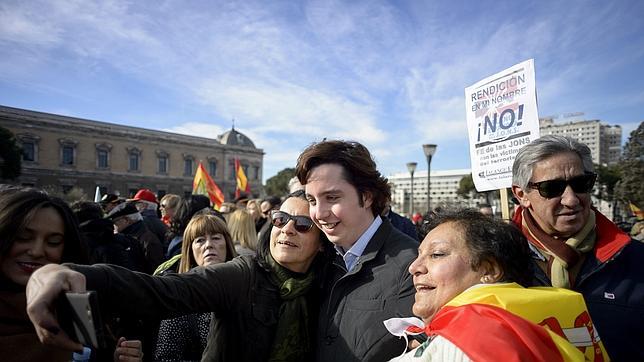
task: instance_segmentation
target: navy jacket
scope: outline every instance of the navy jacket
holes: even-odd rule
[[[632,239],[596,210],[596,243],[593,252],[587,254],[572,289],[583,295],[596,330],[612,361],[644,361],[644,244]],[[551,282],[535,261],[532,266],[537,284],[550,286]],[[538,259],[536,252],[533,258]]]

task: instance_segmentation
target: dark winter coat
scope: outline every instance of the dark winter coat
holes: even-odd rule
[[[281,303],[278,290],[269,279],[269,272],[263,267],[259,265],[255,256],[240,256],[228,262],[195,268],[186,273],[155,277],[140,273],[134,273],[116,266],[98,265],[89,267],[70,265],[71,268],[85,274],[87,282],[87,289],[98,291],[100,305],[110,312],[151,320],[168,319],[195,312],[214,312],[216,316],[211,323],[208,345],[203,356],[203,361],[258,361],[267,360],[270,353],[279,315]],[[314,335],[319,296],[319,288],[312,288],[307,299],[311,318],[311,335]]]
[[[147,227],[143,221],[137,221],[123,229],[122,233],[137,239],[143,249],[146,263],[145,268],[145,273],[152,274],[160,264],[164,261],[163,248],[159,240]]]
[[[319,316],[317,345],[318,349],[316,357],[317,361],[386,361],[405,352],[405,340],[389,334],[382,321],[395,317],[406,317],[411,315],[415,292],[411,275],[408,271],[408,267],[417,256],[418,243],[392,226],[388,220],[384,219],[351,272],[347,273],[344,261],[338,256],[329,268],[323,293],[324,297]]]
[[[644,244],[632,239],[596,210],[596,239],[594,251],[587,254],[572,289],[583,295],[594,325],[612,361],[644,361],[644,304]],[[538,285],[550,286],[551,283],[547,276],[539,267],[536,261],[540,256],[533,250],[534,261],[532,267]],[[515,221],[520,227],[520,221],[515,216]]]

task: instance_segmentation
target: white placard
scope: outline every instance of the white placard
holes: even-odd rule
[[[512,165],[516,154],[521,148],[539,137],[539,124],[536,99],[536,88],[534,66],[534,60],[530,59],[484,79],[465,89],[467,122],[473,179],[476,189],[480,192],[510,187],[512,183]]]

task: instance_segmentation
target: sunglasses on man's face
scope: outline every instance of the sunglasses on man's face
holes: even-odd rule
[[[567,186],[569,185],[575,193],[579,194],[584,193],[589,193],[593,188],[597,175],[594,173],[589,173],[582,175],[566,180],[559,179],[536,182],[529,182],[528,187],[537,190],[542,197],[547,198],[553,198],[561,196],[564,192]]]
[[[295,230],[301,233],[304,233],[310,230],[313,226],[313,221],[309,217],[303,216],[293,216],[285,212],[277,210],[273,210],[270,215],[271,215],[271,222],[275,227],[280,228],[284,227],[290,220],[294,220],[294,226]]]

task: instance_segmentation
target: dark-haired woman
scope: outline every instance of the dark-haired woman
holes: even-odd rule
[[[29,278],[34,271],[47,264],[64,262],[87,263],[87,251],[81,240],[76,220],[71,210],[65,202],[36,189],[7,188],[0,192],[0,355],[4,361],[68,361],[72,355],[70,351],[45,346],[40,343],[26,313],[25,287]]]
[[[423,319],[410,324],[405,323],[411,320],[392,319],[385,322],[391,333],[402,336],[424,333],[430,338],[414,350],[394,360],[402,361],[584,361],[584,354],[580,350],[585,350],[587,360],[606,360],[605,352],[592,325],[583,298],[579,293],[557,288],[528,288],[532,275],[527,267],[529,260],[528,246],[522,234],[512,226],[486,216],[474,209],[436,214],[429,226],[430,231],[420,245],[418,258],[409,266],[416,291],[413,313]]]
[[[108,266],[51,266],[35,274],[28,285],[30,296],[28,310],[42,341],[63,346],[79,347],[62,335],[52,333],[50,329],[58,324],[50,309],[56,296],[68,288],[76,291],[97,290],[101,305],[120,311],[128,310],[145,318],[169,318],[196,312],[214,312],[208,343],[203,359],[211,361],[255,361],[262,360],[303,361],[312,359],[315,323],[319,307],[318,271],[327,264],[326,253],[330,244],[309,217],[309,205],[301,191],[285,200],[279,211],[271,213],[272,228],[270,238],[260,243],[257,256],[242,256],[225,263],[195,268],[187,273],[155,277]]]

